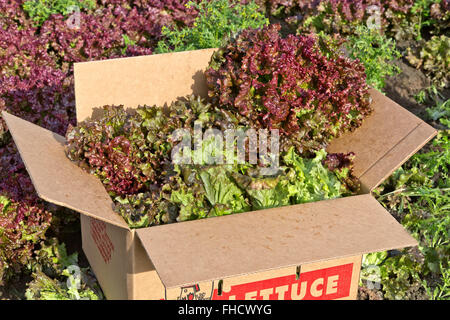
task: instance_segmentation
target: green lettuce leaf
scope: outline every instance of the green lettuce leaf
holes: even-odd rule
[[[288,205],[290,204],[289,183],[285,175],[279,175],[275,177],[250,177],[234,172],[233,177],[240,187],[245,190],[246,193],[250,200],[252,210],[264,209]]]
[[[335,198],[340,197],[342,192],[342,187],[341,183],[334,173],[327,169],[322,163],[326,156],[326,150],[321,150],[316,153],[316,157],[312,159],[308,159],[302,158],[295,152],[293,147],[291,147],[283,158],[284,163],[288,166],[290,171],[288,174],[290,177],[289,191],[293,202],[296,204]]]
[[[206,197],[213,208],[208,216],[217,216],[247,211],[251,208],[246,201],[244,193],[231,179],[225,166],[213,166],[200,170],[199,174],[205,190]]]

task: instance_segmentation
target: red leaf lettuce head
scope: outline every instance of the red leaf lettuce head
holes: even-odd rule
[[[325,147],[331,139],[360,126],[364,118],[371,112],[370,97],[365,79],[363,64],[340,55],[332,45],[314,35],[289,35],[284,39],[280,34],[280,25],[275,24],[259,29],[248,29],[243,31],[215,53],[211,59],[210,66],[206,73],[209,95],[215,104],[244,116],[254,128],[269,128],[279,129],[283,139],[282,149],[286,150],[293,144],[301,154],[311,155],[314,150],[319,150]]]

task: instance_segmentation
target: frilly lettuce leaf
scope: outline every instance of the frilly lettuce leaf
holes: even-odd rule
[[[285,176],[281,175],[273,177],[250,177],[234,172],[233,177],[236,182],[246,193],[250,200],[251,206],[253,210],[256,210],[270,208],[288,205],[290,204],[290,196],[288,187],[289,183]]]
[[[216,216],[247,211],[251,208],[246,201],[243,193],[230,178],[225,166],[215,166],[200,170],[199,174],[204,186],[206,197],[213,208],[212,209],[209,216]]]
[[[288,166],[290,171],[289,173],[290,179],[289,192],[292,198],[293,203],[297,203],[296,204],[340,197],[343,189],[341,183],[334,173],[328,170],[322,163],[326,156],[325,150],[316,151],[316,157],[312,159],[305,159],[300,157],[294,150],[294,148],[290,148],[283,158],[284,163]]]

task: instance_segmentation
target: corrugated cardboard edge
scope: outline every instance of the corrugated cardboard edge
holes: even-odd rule
[[[133,235],[130,237],[131,243],[129,247],[130,252],[129,255],[130,258],[129,263],[129,270],[127,276],[127,282],[128,298],[131,299],[159,300],[164,298],[165,288],[160,279],[151,261],[136,234],[135,229],[132,229],[130,233]]]
[[[230,215],[136,230],[136,234],[141,241],[166,288],[170,288],[242,275],[340,258],[348,257],[367,253],[417,245],[417,241],[409,235],[395,219],[370,195],[362,195],[337,199]],[[172,241],[175,245],[162,248],[156,243],[167,243]],[[355,234],[359,229],[359,237]]]
[[[2,116],[6,123],[18,149],[38,196],[44,200],[76,211],[122,228],[129,230],[128,224],[112,209],[112,201],[98,178],[84,171],[71,162],[65,155],[64,149],[65,141],[63,137],[6,112],[2,112]],[[86,206],[76,206],[76,197],[81,202],[85,202]]]
[[[396,145],[362,174],[359,178],[362,186],[361,193],[367,193],[372,191],[386,179],[397,169],[434,137],[437,135],[437,130],[424,122],[419,124],[416,128],[405,137]],[[394,162],[396,165],[392,165]]]
[[[372,99],[373,113],[362,121],[362,125],[353,132],[346,132],[336,139],[332,140],[327,149],[330,153],[339,152],[355,152],[354,173],[360,180],[362,185],[361,193],[368,193],[378,185],[435,135],[437,131],[419,118],[375,89],[369,89]]]

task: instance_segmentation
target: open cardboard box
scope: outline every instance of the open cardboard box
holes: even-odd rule
[[[113,203],[99,179],[85,172],[65,157],[63,137],[9,114],[3,114],[38,194],[44,200],[73,209],[81,213],[83,249],[107,299],[356,299],[362,254],[391,249],[418,245],[415,241],[391,215],[369,193],[437,133],[434,129],[377,91],[371,90],[374,112],[358,129],[333,141],[329,147],[330,152],[356,152],[355,172],[362,184],[361,194],[356,196],[153,227],[131,230],[120,216],[113,211]],[[128,107],[169,103],[175,99],[193,93],[207,96],[204,73],[214,49],[194,51],[91,62],[75,64],[75,85],[77,116],[78,122],[95,115],[95,108],[108,104],[122,104]]]

